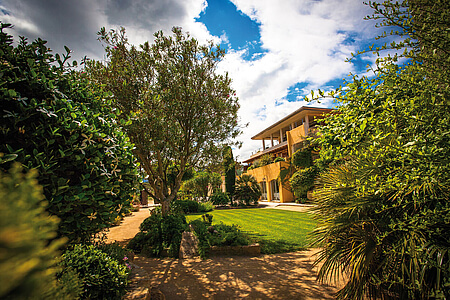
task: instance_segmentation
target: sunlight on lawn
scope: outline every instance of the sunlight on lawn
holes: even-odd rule
[[[315,228],[316,222],[309,213],[271,209],[230,209],[228,210],[217,210],[208,213],[214,215],[213,222],[215,224],[222,222],[229,225],[234,224],[238,225],[240,229],[248,233],[255,242],[259,242],[262,246],[261,253],[276,253],[293,251],[305,249],[308,243],[308,234]],[[200,218],[202,214],[187,215],[187,222]]]

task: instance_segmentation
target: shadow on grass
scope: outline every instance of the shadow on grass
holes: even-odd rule
[[[292,242],[284,240],[279,240],[271,239],[267,238],[267,236],[259,234],[247,232],[248,235],[252,241],[252,242],[260,244],[262,254],[271,254],[291,252],[299,251],[308,249],[306,247],[297,243]]]

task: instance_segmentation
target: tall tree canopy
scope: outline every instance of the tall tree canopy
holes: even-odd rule
[[[381,20],[383,26],[396,26],[392,34],[404,37],[400,41],[378,49],[405,49],[401,54],[379,59],[374,70],[374,77],[355,78],[335,94],[342,104],[338,113],[328,118],[326,126],[321,128],[321,156],[326,159],[334,159],[335,163],[318,181],[322,188],[317,194],[317,215],[321,225],[315,232],[317,242],[324,247],[318,258],[323,263],[318,276],[324,279],[343,272],[348,274],[348,282],[338,294],[339,299],[387,298],[400,299],[450,299],[450,159],[450,97],[449,46],[450,10],[448,1],[407,0],[399,2],[387,1],[382,4],[370,3],[375,12],[372,18]],[[407,59],[402,65],[397,62],[402,57]]]
[[[88,69],[92,79],[105,84],[107,89],[112,92],[115,107],[120,119],[124,121],[133,120],[125,126],[130,139],[135,145],[135,153],[148,176],[151,189],[150,194],[162,203],[164,213],[168,212],[169,204],[176,196],[181,184],[182,177],[188,167],[198,167],[220,157],[220,146],[225,143],[231,144],[233,139],[240,133],[237,123],[238,100],[230,86],[231,81],[227,74],[223,75],[216,74],[217,63],[224,57],[224,51],[210,43],[206,45],[200,45],[197,40],[182,32],[180,28],[174,27],[172,36],[165,36],[162,31],[156,33],[153,45],[147,42],[138,47],[129,44],[125,35],[125,30],[106,32],[104,28],[99,32],[100,40],[104,43],[108,60],[105,64],[98,62],[91,62]],[[173,181],[168,177],[169,173],[175,176]]]

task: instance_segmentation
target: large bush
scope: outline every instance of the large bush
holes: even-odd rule
[[[22,38],[14,47],[12,37],[3,31],[9,25],[1,24],[0,41],[0,65],[1,83],[0,87],[2,114],[0,121],[0,152],[16,155],[15,161],[20,162],[27,169],[37,169],[39,183],[44,187],[44,194],[48,202],[48,212],[61,218],[58,231],[60,235],[68,237],[72,241],[87,240],[94,234],[109,226],[115,218],[129,206],[137,179],[134,159],[131,152],[132,147],[111,112],[107,94],[102,91],[100,86],[90,84],[84,77],[83,73],[74,72],[65,67],[69,53],[62,58],[57,54],[54,58],[43,41],[39,39],[31,43]],[[11,164],[5,164],[6,169]]]
[[[227,193],[221,192],[215,192],[210,198],[211,202],[215,205],[220,206],[228,205],[230,202],[230,198]]]
[[[75,271],[83,285],[83,292],[81,297],[87,299],[120,299],[126,292],[126,288],[128,284],[128,276],[130,272],[130,268],[122,261],[118,260],[97,248],[93,245],[75,245],[73,249],[66,251],[63,255],[62,266]]]
[[[313,166],[301,169],[294,173],[290,180],[291,187],[296,197],[303,200],[307,198],[307,192],[311,190],[314,186],[314,181],[318,173],[318,168],[313,165]]]
[[[172,257],[178,257],[180,244],[181,244],[182,233],[186,230],[187,224],[184,215],[171,214],[164,216],[162,216],[161,212],[154,212],[151,216],[145,219],[140,226],[140,231],[129,243],[127,247],[138,253],[158,257],[162,256],[166,249],[168,255]]]
[[[43,199],[42,187],[37,184],[36,171],[31,171],[24,175],[17,163],[11,170],[9,174],[0,173],[0,299],[44,299],[58,295],[59,299],[70,298],[68,294],[62,290],[56,280],[56,275],[58,270],[56,258],[59,254],[58,249],[65,240],[55,239],[59,220],[53,216],[49,216],[45,209],[46,204]],[[0,164],[4,156],[0,152]]]

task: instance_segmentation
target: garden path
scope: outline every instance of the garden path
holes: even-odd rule
[[[318,249],[271,255],[262,255],[258,257],[215,257],[204,260],[199,258],[187,259],[164,259],[148,258],[137,255],[134,261],[136,265],[141,267],[142,274],[150,274],[141,279],[140,284],[158,288],[165,296],[167,300],[188,299],[297,299],[334,299],[333,294],[338,290],[335,286],[317,283],[316,279],[317,267],[313,266],[314,256]],[[149,214],[148,209],[142,209],[125,218],[120,226],[113,227],[108,234],[108,241],[116,240],[123,245],[138,232],[139,225]],[[281,205],[278,209],[282,209]]]

